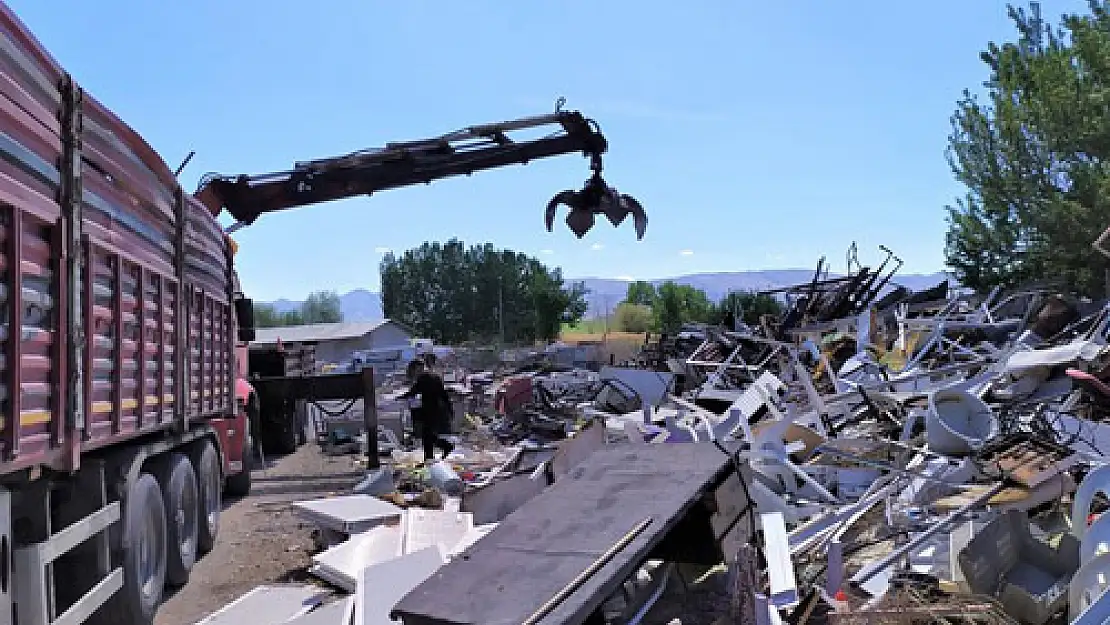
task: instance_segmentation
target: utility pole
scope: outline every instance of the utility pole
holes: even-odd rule
[[[603,309],[602,313],[603,317],[603,337],[607,337],[608,331],[608,322],[610,311],[608,294],[603,297]]]
[[[505,336],[504,335],[504,318],[503,295],[503,285],[499,277],[498,304],[499,336],[499,345],[501,349],[504,349]]]

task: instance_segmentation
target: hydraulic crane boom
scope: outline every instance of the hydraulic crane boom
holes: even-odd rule
[[[605,214],[616,227],[631,213],[639,239],[643,237],[647,220],[644,210],[636,200],[609,187],[601,177],[601,158],[608,145],[597,124],[577,111],[557,111],[551,114],[467,128],[432,139],[388,144],[382,148],[361,151],[338,157],[295,163],[293,170],[257,175],[207,175],[194,195],[215,214],[225,209],[239,222],[232,229],[252,224],[260,215],[307,205],[398,188],[515,164],[526,164],[532,160],[578,152],[589,158],[593,174],[581,190],[560,192],[547,204],[546,225],[550,232],[558,205],[565,204],[571,209],[566,221],[579,239],[592,227],[595,214]],[[537,139],[515,141],[510,134],[553,125],[552,133]]]

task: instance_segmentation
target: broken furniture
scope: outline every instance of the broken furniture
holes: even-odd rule
[[[748,475],[736,479],[734,459],[713,444],[692,444],[627,446],[597,451],[571,470],[569,474],[509,515],[492,531],[398,602],[391,614],[407,625],[559,623],[584,623],[646,560],[688,561],[712,565],[733,554],[722,553],[721,541],[736,545],[751,538],[756,524],[746,497]],[[551,611],[532,622],[531,617],[546,608]],[[548,602],[563,594],[566,598],[551,607]]]

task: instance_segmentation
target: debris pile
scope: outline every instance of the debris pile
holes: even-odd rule
[[[809,283],[781,291],[788,312],[753,327],[702,327],[677,339],[650,344],[638,368],[602,367],[597,373],[559,367],[497,375],[461,374],[459,396],[480,396],[457,421],[456,450],[443,460],[427,462],[402,433],[388,467],[370,474],[355,495],[295,504],[323,536],[311,573],[349,596],[350,610],[327,623],[648,623],[670,598],[694,591],[681,567],[697,566],[725,577],[728,594],[712,612],[718,623],[907,622],[1105,623],[1110,616],[1110,468],[1103,450],[1110,450],[1110,307],[1074,300],[1043,289],[973,299],[942,284],[918,293],[891,284],[899,262],[890,253],[877,270],[859,267],[841,279],[818,275]]]

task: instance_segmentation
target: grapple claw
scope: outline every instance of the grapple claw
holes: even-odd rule
[[[573,209],[567,214],[566,222],[571,231],[580,239],[592,228],[595,222],[595,218],[593,213],[587,210],[577,209]]]
[[[633,216],[638,240],[642,239],[646,230],[647,219],[644,209],[635,199],[608,186],[596,171],[579,191],[563,191],[555,195],[546,206],[545,221],[548,232],[552,230],[555,215],[560,204],[566,204],[570,210],[566,219],[566,223],[579,239],[581,238],[594,226],[596,214],[604,214],[615,227],[620,226],[630,213]]]
[[[637,240],[642,240],[645,234],[648,220],[646,213],[641,204],[634,198],[626,194],[621,194],[622,203],[627,209],[628,214],[632,214],[634,226],[637,236]]]
[[[552,231],[555,218],[559,204],[563,204],[572,205],[577,192],[570,190],[564,190],[553,197],[546,206],[545,223],[548,233]]]

